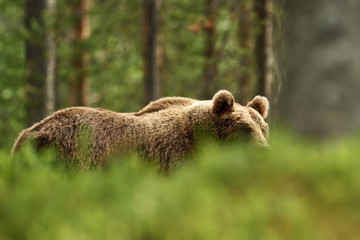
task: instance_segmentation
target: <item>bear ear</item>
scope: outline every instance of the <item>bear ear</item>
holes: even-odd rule
[[[213,103],[212,112],[216,114],[221,114],[229,112],[232,112],[234,109],[234,105],[235,101],[233,95],[228,91],[224,90],[220,90],[214,95],[213,99]]]
[[[261,116],[265,119],[268,115],[269,107],[269,102],[267,98],[265,97],[260,96],[256,96],[252,101],[247,104],[247,106],[252,108],[259,112]]]

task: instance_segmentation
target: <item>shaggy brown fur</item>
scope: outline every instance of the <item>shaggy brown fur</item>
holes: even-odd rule
[[[29,128],[22,131],[14,143],[13,154],[29,139],[34,139],[39,149],[54,146],[67,158],[84,168],[95,166],[100,166],[115,149],[121,151],[133,151],[142,155],[145,159],[149,159],[157,162],[163,172],[171,169],[192,152],[199,133],[209,133],[219,139],[224,139],[248,132],[257,143],[263,146],[267,146],[267,137],[269,129],[264,120],[268,114],[269,104],[266,98],[258,96],[246,106],[235,103],[232,93],[222,90],[215,94],[212,100],[202,101],[186,98],[175,97],[163,98],[153,102],[136,113],[118,113],[98,108],[78,107],[73,107],[58,111]],[[85,142],[86,151],[80,151],[85,146],[81,145]],[[83,132],[87,133],[84,138]]]

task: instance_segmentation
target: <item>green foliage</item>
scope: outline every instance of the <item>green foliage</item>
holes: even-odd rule
[[[53,166],[52,153],[36,154],[28,147],[21,156],[9,163],[6,149],[0,152],[0,239],[357,239],[359,235],[360,213],[359,167],[360,163],[357,158],[360,153],[358,146],[360,139],[349,139],[337,142],[321,143],[303,143],[294,137],[274,132],[271,140],[272,150],[266,150],[248,147],[240,147],[238,143],[222,146],[205,145],[195,157],[168,177],[158,175],[154,169],[148,166],[143,166],[137,158],[116,157],[110,165],[100,170],[84,172],[67,172]]]
[[[0,0],[0,7],[1,11],[0,22],[0,84],[0,130],[1,134],[0,141],[0,148],[5,145],[8,145],[7,139],[3,137],[15,138],[17,133],[14,129],[19,130],[22,126],[21,120],[22,121],[24,114],[23,103],[22,99],[24,82],[23,78],[24,74],[24,65],[23,60],[25,52],[20,31],[22,24],[21,20],[23,16],[23,12],[19,10],[19,5],[23,6],[23,1],[8,1]]]

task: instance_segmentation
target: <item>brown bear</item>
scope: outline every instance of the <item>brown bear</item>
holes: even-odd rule
[[[247,134],[258,144],[262,146],[268,146],[267,139],[269,129],[268,124],[263,120],[268,116],[269,102],[265,97],[257,96],[245,106],[236,103],[232,94],[225,90],[220,90],[214,96],[212,100],[202,101],[188,98],[176,97],[162,98],[151,103],[138,112],[134,113],[119,113],[97,108],[83,107],[72,107],[58,111],[27,129],[23,130],[15,141],[12,152],[15,153],[28,139],[34,139],[38,150],[50,146],[55,146],[64,157],[82,168],[96,167],[105,162],[111,152],[115,150],[123,152],[137,152],[145,159],[155,161],[161,170],[167,172],[172,169],[194,150],[195,144],[200,136],[211,136],[217,139],[226,139]],[[83,145],[85,141],[85,152]]]

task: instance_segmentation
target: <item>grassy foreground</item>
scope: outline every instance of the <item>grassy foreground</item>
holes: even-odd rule
[[[153,168],[142,166],[137,159],[114,158],[114,163],[104,169],[83,173],[75,172],[69,173],[52,166],[51,161],[54,155],[46,154],[42,157],[27,149],[21,159],[11,163],[8,156],[9,150],[0,150],[0,239],[217,239],[359,239],[360,235],[360,139],[350,139],[329,143],[302,143],[287,135],[275,134],[271,138],[272,151],[265,151],[249,147],[245,149],[234,143],[225,147],[204,146],[198,155],[188,164],[180,168],[170,177],[159,176]]]

